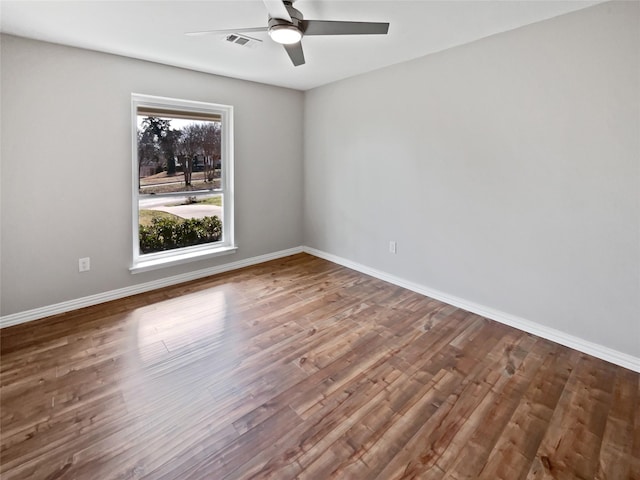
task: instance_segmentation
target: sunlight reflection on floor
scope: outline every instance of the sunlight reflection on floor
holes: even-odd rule
[[[138,310],[137,329],[137,351],[140,361],[144,364],[152,363],[158,356],[177,351],[181,348],[189,347],[205,339],[213,340],[222,336],[225,330],[227,313],[227,301],[225,293],[222,289],[218,291],[203,293],[197,292],[180,297],[166,300]],[[185,314],[176,316],[176,310]]]

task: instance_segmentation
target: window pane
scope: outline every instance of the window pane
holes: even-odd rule
[[[222,174],[221,149],[221,122],[219,116],[211,116],[211,121],[202,115],[191,118],[168,116],[149,116],[150,110],[138,109],[137,124],[138,169],[139,175],[138,198],[140,254],[147,254],[223,241]]]
[[[139,184],[139,194],[155,194],[196,190],[209,190],[221,188],[222,165],[221,160],[221,122],[144,116],[138,114],[137,121]]]
[[[204,195],[200,194],[183,196],[139,196],[139,228],[140,248],[141,254],[146,254],[169,250],[222,241],[223,229],[223,194]]]

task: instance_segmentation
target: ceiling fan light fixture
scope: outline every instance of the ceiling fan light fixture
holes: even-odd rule
[[[278,25],[274,25],[270,27],[268,32],[270,36],[275,42],[286,45],[298,43],[302,38],[302,32],[294,25],[290,24],[286,25],[280,24]]]

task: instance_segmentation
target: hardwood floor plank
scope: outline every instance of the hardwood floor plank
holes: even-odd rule
[[[475,411],[482,400],[491,392],[500,390],[499,384],[512,376],[508,375],[494,375],[495,371],[503,371],[509,359],[503,355],[485,355],[483,359],[476,363],[475,371],[477,375],[464,377],[457,390],[453,392],[452,401],[448,402],[445,408],[439,409],[436,416],[420,427],[397,455],[383,467],[377,478],[408,478],[428,475],[432,478],[440,478],[438,472],[445,473],[438,464],[440,458],[463,426],[469,426],[470,411]],[[495,339],[491,342],[484,342],[484,347],[490,351],[497,345],[506,346],[525,337],[519,332],[512,331],[505,337]]]
[[[640,414],[640,400],[637,386],[638,380],[632,372],[625,370],[617,370],[616,379],[611,406],[602,440],[598,470],[595,476],[596,480],[604,480],[618,478],[632,478],[632,462],[634,435],[634,427],[636,419]],[[640,472],[636,472],[636,476],[640,476]]]
[[[382,281],[305,254],[297,255],[0,330],[0,474],[3,480],[112,479],[186,480],[191,479],[446,479],[640,479],[640,375]]]
[[[536,461],[532,465],[527,478],[583,478],[587,479],[594,478],[596,474],[603,433],[611,403],[611,395],[613,387],[613,380],[611,373],[613,366],[581,354],[578,364],[571,375],[555,411],[552,420],[536,456]],[[583,393],[589,391],[589,396]]]
[[[640,401],[638,401],[635,408],[634,417],[633,440],[631,453],[630,468],[631,472],[630,479],[640,478]],[[630,372],[631,374],[631,379],[635,378],[635,380],[638,386],[636,399],[640,399],[640,376],[639,376]]]
[[[569,376],[569,371],[565,368],[558,369],[558,365],[571,364],[565,349],[559,356],[555,356],[556,349],[549,345],[550,348],[542,352],[541,364],[527,390],[524,394],[488,458],[486,463],[478,475],[478,479],[518,479],[525,478],[548,426],[555,408]]]

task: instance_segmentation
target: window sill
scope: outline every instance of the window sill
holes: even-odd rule
[[[226,246],[213,249],[202,250],[198,251],[172,255],[168,257],[139,261],[130,267],[130,272],[134,274],[170,267],[198,260],[231,254],[237,252],[237,246]]]

